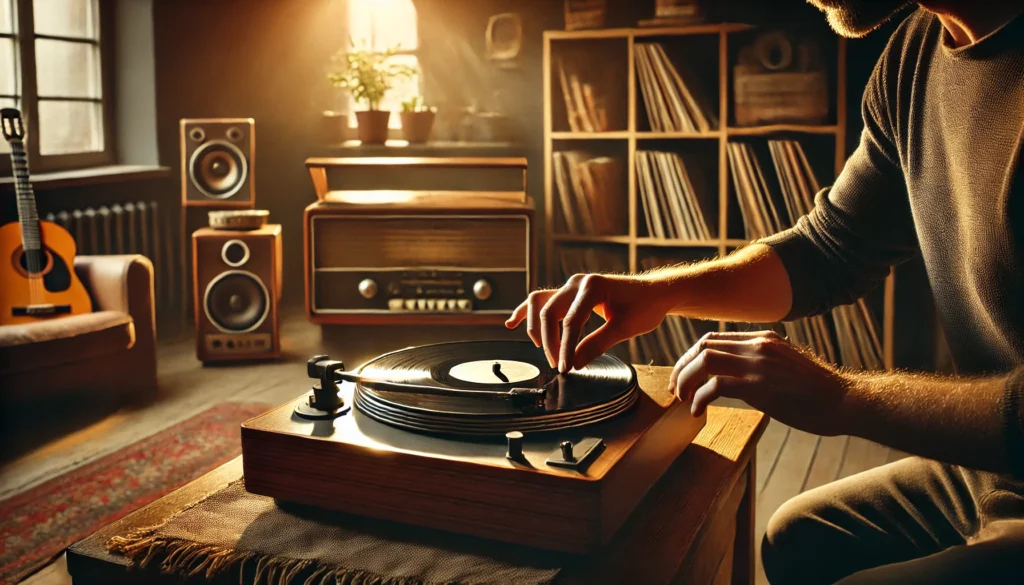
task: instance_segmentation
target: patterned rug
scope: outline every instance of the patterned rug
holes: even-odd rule
[[[241,452],[239,423],[270,409],[271,405],[256,403],[222,403],[156,434],[8,499],[0,502],[0,584],[15,583],[48,563],[70,545],[104,526],[153,501],[235,457]]]

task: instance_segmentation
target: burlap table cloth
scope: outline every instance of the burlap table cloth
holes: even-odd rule
[[[551,583],[567,556],[479,539],[300,506],[282,507],[271,498],[246,493],[242,479],[173,516],[164,524],[113,538],[109,544],[110,551],[125,555],[134,565],[186,577],[205,576],[208,580],[228,575],[233,582],[250,581],[258,585],[322,585],[335,583],[369,585],[499,584],[518,585]]]

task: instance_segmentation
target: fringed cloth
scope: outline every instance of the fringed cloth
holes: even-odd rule
[[[113,538],[108,545],[111,552],[125,555],[137,567],[185,577],[227,578],[256,585],[436,585],[444,584],[505,585],[549,584],[558,574],[564,556],[494,542],[299,506],[281,507],[271,498],[249,494],[240,480],[175,515],[164,524]]]

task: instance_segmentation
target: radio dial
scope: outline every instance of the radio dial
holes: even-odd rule
[[[359,292],[365,299],[371,299],[376,296],[378,289],[377,283],[371,279],[365,279],[359,282],[358,287]]]
[[[486,300],[491,297],[493,290],[491,285],[487,280],[481,279],[475,282],[473,286],[473,293],[476,298],[482,301]]]

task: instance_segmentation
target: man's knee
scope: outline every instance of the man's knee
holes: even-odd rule
[[[761,551],[762,561],[766,575],[772,583],[780,582],[785,583],[795,568],[807,563],[809,553],[814,546],[815,541],[819,538],[822,527],[817,513],[821,503],[802,494],[784,503],[770,518],[762,542]]]

